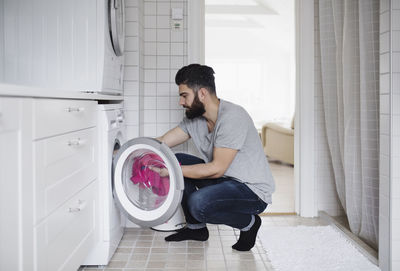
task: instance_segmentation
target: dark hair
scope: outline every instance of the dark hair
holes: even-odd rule
[[[216,95],[214,71],[211,67],[205,65],[196,64],[192,64],[182,67],[177,73],[175,79],[176,85],[185,84],[190,88],[196,91],[202,87],[207,89],[211,94]]]

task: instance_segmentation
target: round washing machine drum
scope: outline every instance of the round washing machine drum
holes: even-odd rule
[[[119,150],[114,161],[114,173],[113,194],[116,201],[122,212],[126,214],[131,221],[141,226],[152,227],[163,223],[173,216],[181,202],[184,186],[183,175],[179,163],[170,148],[164,144],[152,138],[135,138],[125,143]]]

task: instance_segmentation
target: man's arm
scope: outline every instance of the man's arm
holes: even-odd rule
[[[210,163],[191,165],[182,166],[182,170],[184,177],[193,178],[193,179],[216,178],[222,177],[230,165],[237,154],[238,150],[227,148],[214,148],[213,153],[213,159]]]
[[[157,140],[158,140],[164,143],[169,147],[173,147],[177,145],[181,144],[187,141],[190,137],[190,136],[183,131],[183,130],[178,126],[174,128],[165,133],[163,136],[157,138]]]

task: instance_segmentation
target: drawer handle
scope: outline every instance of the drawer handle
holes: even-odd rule
[[[82,112],[86,109],[83,107],[70,107],[66,108],[66,111],[69,112],[75,112],[80,113],[78,112]]]
[[[70,207],[68,210],[68,212],[73,213],[82,211],[86,206],[87,205],[86,201],[82,200],[78,200],[78,206],[76,207]]]
[[[75,147],[84,145],[85,141],[79,138],[74,140],[69,140],[67,143],[67,145],[72,147],[76,146]]]

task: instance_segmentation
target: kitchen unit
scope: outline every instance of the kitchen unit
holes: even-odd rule
[[[92,99],[105,99],[100,94],[93,98],[88,94],[56,93],[53,98],[48,98],[48,91],[22,90],[15,86],[1,86],[0,94],[0,220],[6,222],[0,224],[0,270],[76,270],[82,263],[95,244],[99,217],[97,134],[97,101]],[[122,99],[119,97],[106,97],[106,99]],[[23,97],[29,93],[31,97]]]

